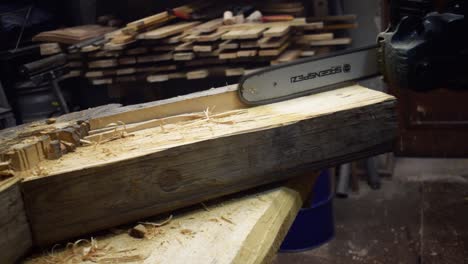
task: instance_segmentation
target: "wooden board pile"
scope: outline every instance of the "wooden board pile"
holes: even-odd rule
[[[129,106],[110,105],[69,114],[53,120],[47,120],[0,131],[0,153],[2,184],[16,178],[22,193],[0,205],[0,212],[9,212],[10,202],[26,210],[27,222],[22,217],[14,217],[19,221],[7,221],[0,226],[8,235],[0,237],[0,244],[15,252],[20,241],[29,241],[28,245],[45,246],[182,207],[268,183],[284,180],[310,170],[315,170],[388,151],[392,146],[396,130],[394,107],[396,102],[392,96],[358,86],[352,86],[272,104],[248,108],[238,99],[237,84],[161,101]],[[11,219],[11,213],[5,213],[0,219]],[[23,237],[25,230],[32,230],[27,239]]]
[[[230,25],[223,25],[223,18],[217,18],[207,21],[182,21],[166,11],[131,23],[125,27],[106,35],[108,42],[100,47],[91,45],[81,48],[80,58],[74,58],[68,66],[73,69],[73,76],[82,75],[96,85],[145,80],[149,82],[162,82],[174,79],[200,79],[212,76],[239,76],[256,69],[326,52],[335,47],[343,47],[351,43],[351,38],[336,38],[333,31],[356,27],[354,15],[326,17],[320,18],[297,18],[287,21],[259,23],[248,22]],[[274,4],[261,7],[272,14],[289,12],[294,13],[303,12],[303,7],[294,5],[285,6]],[[177,9],[189,13],[194,11],[193,7],[184,6]]]

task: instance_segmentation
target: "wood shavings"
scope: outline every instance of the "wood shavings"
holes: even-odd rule
[[[201,204],[204,209],[204,210],[209,212],[211,210],[202,202]]]
[[[84,239],[80,239],[73,243],[68,243],[66,247],[61,251],[56,249],[61,245],[54,245],[51,250],[52,251],[46,253],[46,256],[39,261],[34,263],[60,264],[65,263],[79,263],[84,262],[107,263],[122,263],[137,262],[145,260],[147,257],[138,254],[130,255],[129,253],[137,250],[137,248],[131,248],[116,250],[108,245],[102,246],[98,244],[98,240],[92,237],[90,240]]]
[[[137,222],[140,224],[144,225],[148,225],[156,227],[160,227],[170,223],[173,218],[173,215],[171,215],[168,217],[169,218],[165,220],[160,223],[148,222]]]
[[[233,225],[235,225],[235,223],[231,220],[223,216],[219,217],[224,221],[229,223]]]
[[[192,230],[188,229],[184,229],[180,230],[180,233],[184,235],[193,235],[194,233]]]
[[[80,139],[80,143],[86,145],[93,145],[93,142],[83,139]]]

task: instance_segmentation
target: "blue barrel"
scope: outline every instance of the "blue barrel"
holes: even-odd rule
[[[332,239],[334,236],[334,225],[333,200],[334,194],[332,190],[331,178],[328,171],[323,171],[318,178],[313,190],[313,196],[310,208],[301,208],[280,248],[280,252],[292,252],[308,250],[318,247]]]

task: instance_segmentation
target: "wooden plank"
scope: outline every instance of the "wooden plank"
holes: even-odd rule
[[[224,35],[226,31],[220,30],[211,34],[205,35],[199,35],[195,38],[196,42],[209,42],[216,41],[220,39],[221,39],[222,35]]]
[[[276,59],[272,61],[271,62],[272,65],[274,65],[278,64],[292,61],[300,57],[302,52],[302,51],[298,49],[294,49],[292,50],[287,50]]]
[[[0,263],[15,263],[31,249],[32,245],[32,240],[30,230],[26,216],[20,188],[20,178],[11,178],[11,179],[0,181],[0,233],[2,234],[0,237],[0,246],[1,250],[0,259]]]
[[[147,76],[146,80],[151,83],[163,82],[168,81],[172,79],[179,79],[186,78],[186,74],[181,72],[176,72],[178,73],[173,73],[161,74],[151,75]],[[114,134],[111,134],[111,136],[114,136]],[[131,131],[131,129],[128,130]]]
[[[350,29],[354,29],[358,28],[358,23],[351,23],[347,24],[333,24],[325,25],[323,28],[323,30],[341,30]],[[305,29],[309,29],[311,28],[307,28]]]
[[[334,38],[336,39],[328,40],[322,40],[310,41],[309,44],[311,46],[326,46],[343,45],[347,45],[351,44],[352,40],[351,38]]]
[[[290,36],[286,35],[285,36],[277,38],[273,37],[265,37],[259,40],[258,43],[260,47],[260,48],[264,49],[269,48],[278,48],[285,44],[289,39],[289,37]]]
[[[237,49],[239,48],[239,44],[235,42],[234,42],[231,40],[227,40],[219,44],[219,48],[222,50]]]
[[[125,232],[104,234],[95,238],[99,245],[106,245],[111,249],[101,256],[92,259],[97,263],[103,263],[108,262],[123,263],[131,260],[135,263],[167,263],[184,264],[189,258],[191,263],[245,264],[264,263],[271,262],[294,219],[311,189],[317,177],[317,173],[307,173],[302,176],[291,180],[284,184],[259,189],[254,192],[245,192],[213,202],[207,202],[202,205],[190,208],[184,212],[174,212],[172,220],[160,227],[154,227],[146,224],[147,233],[144,239],[136,239],[131,237]],[[67,259],[73,254],[71,249],[66,249],[55,247],[55,250],[26,260],[25,264],[53,263],[53,260]],[[145,222],[160,223],[168,219],[167,217],[152,217]],[[78,254],[69,261],[79,263],[82,259],[82,255]],[[76,251],[81,252],[83,248],[90,245],[79,245]]]
[[[189,61],[194,59],[195,58],[195,54],[192,52],[177,52],[179,53],[174,53],[173,56],[174,61]]]
[[[134,132],[130,136],[98,144],[92,147],[81,147],[61,158],[59,163],[48,160],[42,162],[43,174],[26,178],[23,183],[23,193],[34,239],[37,245],[49,245],[56,242],[139,219],[245,189],[295,176],[306,168],[315,170],[387,151],[392,146],[396,130],[394,97],[375,91],[357,86],[353,86],[268,105],[209,114],[206,109],[225,108],[233,100],[239,100],[236,89],[228,92],[234,97],[224,101],[215,95],[204,104],[195,103],[196,107],[202,111],[189,113],[205,116],[198,120],[178,123]],[[190,100],[179,100],[170,108],[174,111],[184,112],[191,107]],[[127,118],[145,110],[140,109],[113,116],[124,123]],[[161,111],[150,115],[162,115]]]
[[[203,33],[209,33],[214,31],[218,29],[223,23],[223,19],[221,18],[216,18],[218,19],[214,19],[201,24],[195,27],[191,30],[192,32]]]
[[[237,53],[237,57],[241,58],[242,57],[254,57],[256,56],[258,51],[256,50],[239,50]]]
[[[260,27],[253,27],[255,28],[251,28],[234,30],[229,31],[221,36],[221,39],[226,40],[247,39],[256,39],[260,37],[265,29],[266,28]]]
[[[291,27],[288,25],[286,26],[275,26],[270,28],[264,32],[263,31],[263,36],[266,37],[281,37],[289,33]]]
[[[164,38],[181,33],[186,30],[191,28],[199,24],[201,22],[182,22],[175,24],[166,26],[150,31],[141,34],[136,38],[141,39],[160,39]]]
[[[223,60],[230,59],[235,59],[239,56],[237,56],[237,52],[235,51],[231,51],[233,52],[223,52],[219,54],[219,59]]]
[[[136,30],[140,30],[149,27],[153,25],[158,24],[163,21],[164,21],[169,18],[169,13],[167,12],[163,12],[147,17],[131,22],[127,24],[127,27],[132,28]]]
[[[41,56],[45,56],[57,54],[63,51],[59,43],[41,43],[39,47],[40,47],[40,52]]]
[[[229,77],[232,76],[242,76],[244,73],[244,68],[229,68],[225,70],[225,75]]]
[[[210,52],[214,51],[217,47],[217,45],[215,44],[210,44],[212,45],[206,44],[208,45],[194,45],[193,47],[193,51],[196,52]]]
[[[295,43],[300,44],[306,44],[308,45],[311,41],[328,40],[332,40],[334,37],[334,33],[321,33],[319,34],[307,34],[300,36],[295,39]]]
[[[290,44],[286,42],[284,45],[280,47],[275,49],[263,49],[259,51],[259,56],[263,56],[267,57],[272,56],[277,56],[281,54],[289,45]]]
[[[239,36],[238,39],[257,39],[262,36],[262,33],[266,30],[262,28],[252,28],[254,29],[249,29],[245,31],[244,32],[244,33]]]
[[[65,28],[49,31],[45,31],[38,34],[32,38],[33,41],[44,42],[54,42],[66,44],[75,44],[82,41],[92,38],[104,35],[104,34],[115,30],[115,28],[110,27],[106,27],[98,25],[84,25],[80,26]]]
[[[88,62],[88,67],[91,68],[103,68],[114,67],[118,66],[118,61],[115,59],[107,59],[105,60],[100,60],[92,61]]]
[[[191,71],[187,72],[186,76],[188,80],[200,79],[204,79],[204,78],[208,77],[210,72],[208,70],[204,69],[200,70]]]
[[[167,52],[169,53],[165,53],[154,55],[139,56],[136,58],[137,62],[137,63],[141,63],[156,62],[167,61],[172,60],[173,55],[172,52]]]
[[[258,48],[259,46],[258,41],[256,40],[250,40],[248,41],[241,41],[240,44],[240,48],[245,49]]]
[[[174,51],[192,51],[193,49],[193,42],[185,42],[187,43],[183,43],[179,45],[174,48]]]

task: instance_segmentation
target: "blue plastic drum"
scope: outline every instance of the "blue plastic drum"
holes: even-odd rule
[[[302,208],[299,212],[280,248],[280,252],[291,252],[309,250],[320,246],[332,239],[334,235],[335,226],[333,208],[333,199],[334,193],[332,192],[331,179],[328,171],[322,171],[313,189],[313,196],[310,208]]]

